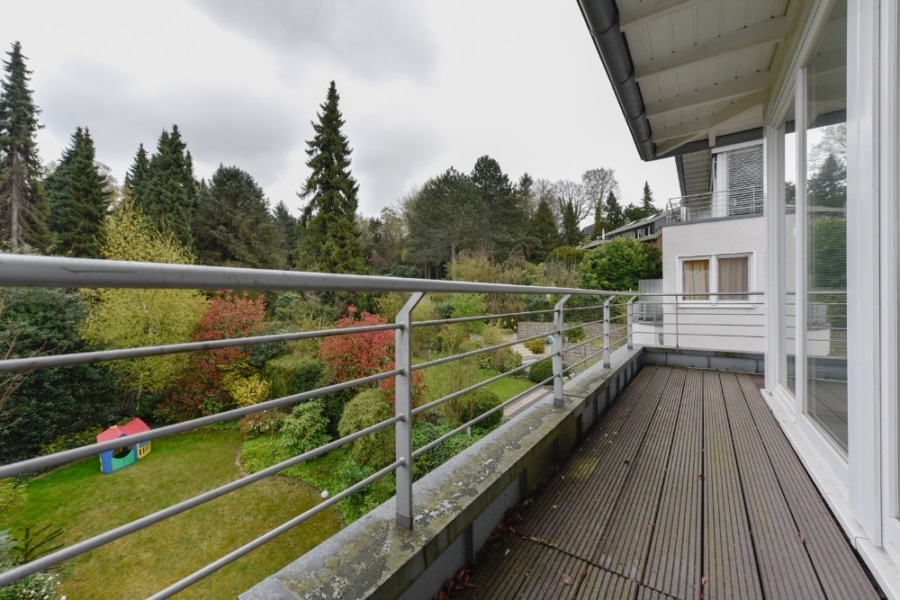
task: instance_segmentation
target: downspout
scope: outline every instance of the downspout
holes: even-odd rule
[[[656,159],[655,147],[651,137],[651,130],[639,86],[634,76],[634,68],[626,40],[618,25],[618,12],[615,0],[578,0],[581,11],[592,37],[631,133],[639,154],[644,161]]]

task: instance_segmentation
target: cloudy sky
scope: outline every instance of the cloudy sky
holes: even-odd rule
[[[600,167],[614,168],[625,203],[638,201],[646,179],[659,206],[679,192],[673,160],[641,163],[575,0],[268,0],[263,3],[237,0],[157,0],[139,3],[116,0],[30,0],[5,6],[0,24],[0,43],[7,52],[14,40],[22,43],[44,127],[38,139],[42,161],[58,160],[77,125],[90,128],[99,158],[121,183],[140,143],[152,152],[161,131],[177,124],[193,156],[197,177],[209,177],[220,163],[242,167],[258,181],[273,204],[283,199],[295,211],[302,203],[296,196],[307,174],[305,149],[330,81],[335,79],[353,153],[352,170],[360,185],[360,210],[369,217],[451,166],[468,173],[480,155],[491,155],[515,182],[526,171],[534,178],[578,180],[585,170]]]

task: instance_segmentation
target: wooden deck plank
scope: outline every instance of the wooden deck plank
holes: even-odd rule
[[[458,598],[626,598],[630,599],[797,598],[873,599],[880,596],[749,377],[714,372],[656,367],[645,369],[586,440],[581,449],[533,503],[517,533],[508,536],[472,572],[473,585]]]
[[[667,380],[659,403],[653,415],[638,452],[635,456],[632,470],[622,489],[613,512],[621,517],[612,521],[596,550],[591,563],[629,578],[640,578],[643,573],[652,536],[670,455],[684,387],[685,370],[672,370]],[[656,377],[663,377],[666,373],[662,372]]]
[[[876,600],[878,596],[849,542],[825,504],[810,477],[803,467],[758,389],[747,376],[738,376],[738,380],[770,461],[777,475],[799,530],[798,535],[802,540],[826,595],[831,598],[855,598]]]
[[[703,530],[705,587],[704,597],[712,599],[749,598],[761,598],[762,593],[748,522],[743,501],[743,495],[718,372],[703,372],[703,410],[705,456],[704,473],[705,492]]]
[[[701,575],[701,538],[703,475],[703,430],[702,375],[698,370],[686,371],[681,409],[675,430],[672,454],[667,469],[667,475],[643,581],[645,585],[674,597],[699,597]]]
[[[770,462],[738,381],[733,373],[721,373],[720,378],[739,471],[764,594],[771,598],[824,598],[824,593],[805,549],[797,527]]]
[[[527,521],[521,524],[520,530],[523,534],[546,538],[555,538],[566,523],[578,518],[571,514],[578,507],[571,501],[584,495],[584,490],[596,484],[595,472],[604,457],[610,449],[633,410],[638,404],[635,400],[641,396],[656,373],[656,369],[649,368],[641,371],[610,409],[591,434],[573,454],[563,472],[548,483],[536,500],[532,511],[547,515],[539,521]]]
[[[606,432],[606,437],[594,440],[599,446],[607,445],[606,450],[598,456],[597,463],[592,475],[580,489],[580,494],[568,492],[569,499],[579,498],[577,502],[569,502],[565,507],[566,514],[563,519],[554,519],[551,527],[536,526],[525,532],[558,545],[564,551],[587,560],[591,559],[598,542],[603,536],[612,518],[616,516],[617,499],[633,468],[635,458],[658,405],[669,371],[657,368],[640,394],[633,396],[630,402],[634,407],[618,429]]]

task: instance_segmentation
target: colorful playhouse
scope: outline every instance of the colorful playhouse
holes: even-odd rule
[[[149,454],[151,447],[151,441],[144,441],[120,448],[107,450],[100,454],[101,471],[108,474],[133,464],[138,460]],[[98,443],[117,439],[128,435],[132,435],[150,430],[149,426],[139,418],[136,418],[124,425],[110,427],[95,437]]]

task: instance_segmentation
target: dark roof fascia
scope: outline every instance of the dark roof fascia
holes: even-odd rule
[[[650,161],[656,158],[656,150],[640,89],[635,77],[633,62],[625,38],[618,25],[618,10],[615,0],[578,0],[581,11],[592,37],[631,133],[638,152],[643,160]]]

